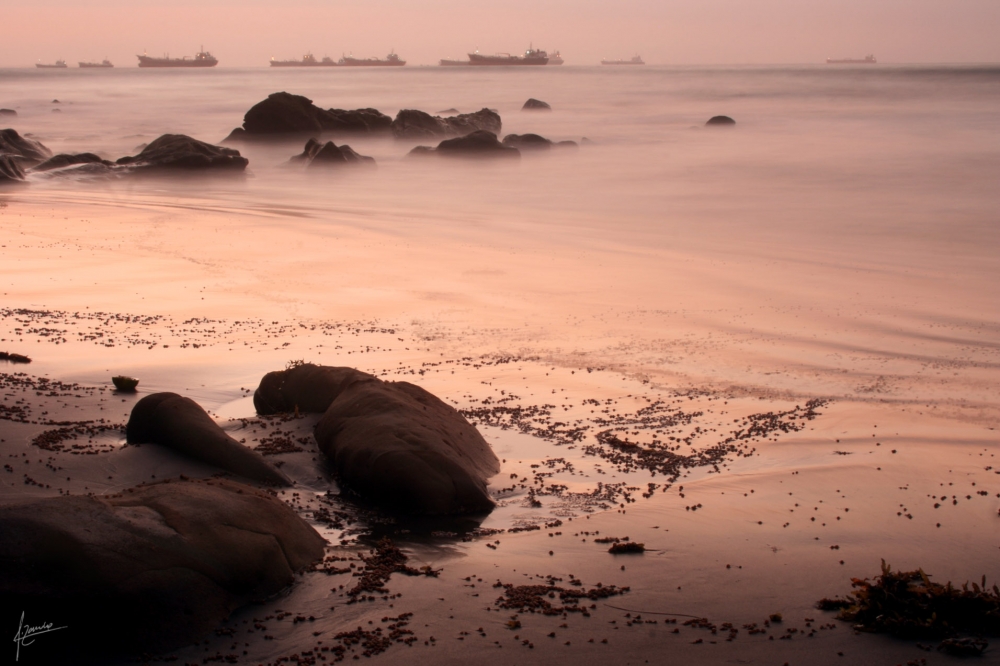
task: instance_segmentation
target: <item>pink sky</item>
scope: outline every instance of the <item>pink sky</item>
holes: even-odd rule
[[[70,62],[109,58],[118,66],[135,66],[137,53],[192,55],[202,44],[220,59],[220,66],[266,66],[270,57],[299,57],[305,52],[336,57],[352,51],[356,56],[383,56],[393,49],[412,64],[435,64],[442,57],[461,57],[470,50],[520,52],[532,41],[537,48],[561,51],[568,64],[595,64],[603,57],[628,57],[638,52],[651,64],[687,64],[818,63],[829,57],[859,57],[872,52],[883,62],[1000,62],[1000,0],[618,0],[427,0],[419,3],[413,0],[214,0],[166,2],[157,0],[2,0],[0,10],[5,26],[0,44],[0,67],[21,67],[62,58]]]

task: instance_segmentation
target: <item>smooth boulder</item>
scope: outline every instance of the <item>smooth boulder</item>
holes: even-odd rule
[[[498,139],[496,134],[484,130],[480,130],[464,136],[442,141],[434,148],[423,146],[416,147],[408,153],[415,156],[436,155],[451,157],[480,158],[512,158],[516,159],[520,157],[520,151],[516,148],[504,145]]]
[[[103,159],[92,153],[81,153],[79,154],[62,154],[56,155],[41,163],[31,168],[31,172],[44,172],[49,171],[87,164],[99,164],[108,167],[114,166],[114,163]]]
[[[736,124],[735,120],[727,116],[715,116],[706,121],[705,126],[732,126]]]
[[[127,166],[138,172],[163,171],[201,171],[244,172],[249,160],[241,156],[238,150],[221,147],[206,143],[185,135],[173,134],[165,134],[151,142],[137,155],[124,157],[117,160],[116,164]]]
[[[334,166],[348,164],[358,164],[375,165],[375,160],[371,157],[360,155],[349,146],[345,144],[338,147],[331,140],[324,144],[314,138],[310,138],[306,143],[302,153],[290,158],[289,163],[304,163],[309,167]]]
[[[286,476],[256,452],[244,446],[231,437],[194,401],[174,393],[162,392],[145,396],[135,404],[126,427],[126,441],[131,444],[153,443],[169,448],[182,454],[254,481],[281,486],[290,486],[291,482]]]
[[[499,114],[489,108],[484,108],[477,112],[446,117],[433,116],[421,110],[407,109],[399,111],[391,126],[393,135],[400,139],[420,139],[459,136],[463,136],[479,130],[489,131],[497,134],[501,131],[502,123]]]
[[[543,101],[532,98],[529,98],[522,107],[521,111],[551,111],[552,109],[550,105]]]
[[[245,113],[243,125],[232,132],[226,140],[234,140],[291,135],[320,134],[324,132],[358,134],[388,132],[392,119],[375,109],[369,108],[352,110],[336,109],[321,109],[306,97],[278,91],[252,107]]]
[[[191,643],[211,632],[237,607],[273,596],[293,583],[296,575],[324,557],[324,539],[288,506],[270,494],[229,480],[211,479],[198,481],[178,480],[136,487],[116,495],[55,497],[0,507],[0,598],[4,599],[0,620],[14,632],[20,619],[34,626],[47,622],[62,629],[22,646],[20,658],[25,663],[104,663],[105,658],[171,650]]]
[[[494,504],[487,491],[487,480],[500,470],[499,461],[479,432],[456,410],[422,388],[406,382],[387,382],[353,369],[306,364],[264,376],[253,400],[261,414],[296,409],[324,413],[314,432],[321,449],[327,455],[342,487],[375,504],[402,513],[433,515],[475,514],[491,511]]]
[[[0,116],[8,116],[15,117],[18,115],[16,111],[12,109],[0,108]]]
[[[20,135],[16,130],[8,128],[0,131],[0,154],[6,154],[12,156],[17,163],[23,168],[28,168],[44,161],[52,156],[52,152],[41,143],[29,137]]]

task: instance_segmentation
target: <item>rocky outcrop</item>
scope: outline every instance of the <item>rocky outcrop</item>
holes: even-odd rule
[[[731,117],[719,115],[721,116],[715,116],[709,119],[705,124],[707,126],[732,126],[737,123]]]
[[[137,402],[132,411],[126,427],[126,441],[131,444],[154,443],[171,449],[181,454],[215,466],[248,479],[263,483],[285,486],[292,485],[287,477],[256,452],[244,446],[225,433],[219,425],[194,401],[174,393],[163,392],[147,395]]]
[[[433,116],[423,111],[408,109],[399,111],[391,126],[393,136],[402,139],[418,139],[463,136],[482,129],[499,135],[502,125],[500,115],[490,109],[484,108],[477,112],[447,117]]]
[[[0,154],[0,186],[8,184],[24,182],[25,174],[18,163],[15,156],[4,154]]]
[[[0,619],[15,629],[23,611],[25,624],[39,625],[46,621],[61,629],[21,648],[24,663],[103,663],[108,656],[167,651],[193,642],[210,632],[237,607],[272,596],[292,584],[296,574],[323,558],[324,539],[290,508],[271,494],[232,481],[215,479],[198,481],[179,480],[135,487],[114,496],[62,496],[0,507],[0,596],[4,601]]]
[[[132,170],[141,172],[160,171],[198,171],[243,172],[249,161],[240,155],[239,151],[233,149],[215,146],[184,135],[174,134],[165,134],[151,142],[137,155],[119,158],[116,164],[129,166]]]
[[[464,136],[441,141],[436,148],[421,146],[415,147],[409,154],[415,156],[439,155],[449,157],[484,158],[520,158],[520,151],[516,148],[503,145],[492,132],[481,130]]]
[[[371,134],[389,131],[392,119],[372,108],[351,110],[335,109],[323,109],[314,105],[309,98],[284,92],[277,92],[247,110],[242,127],[233,131],[226,140],[233,140],[303,135],[318,135],[323,133],[356,134]]]
[[[6,154],[10,156],[23,168],[27,168],[42,162],[52,156],[52,152],[40,142],[28,137],[22,137],[15,129],[2,129],[0,133],[0,154]]]
[[[293,164],[302,163],[309,167],[334,166],[348,164],[362,164],[374,166],[375,162],[374,158],[361,155],[345,144],[338,147],[331,140],[324,144],[314,138],[310,138],[305,145],[302,153],[291,158],[289,162]]]
[[[516,148],[520,150],[547,150],[551,148],[568,148],[575,149],[579,147],[577,143],[573,141],[563,141],[555,142],[536,134],[529,134],[520,135],[514,134],[506,135],[501,143],[505,146]]]
[[[60,154],[53,157],[30,169],[31,172],[43,172],[86,164],[100,164],[107,167],[113,167],[114,163],[103,159],[92,153],[81,153],[79,154]]]
[[[18,115],[16,111],[12,109],[0,108],[0,116],[6,116],[15,117]]]
[[[499,471],[499,461],[477,430],[457,411],[427,391],[406,382],[386,382],[358,370],[304,364],[284,371],[268,373],[253,396],[255,405],[261,414],[297,410],[324,413],[314,432],[321,449],[327,455],[341,485],[368,501],[399,512],[435,515],[489,512],[494,507],[486,489],[487,479]]]
[[[521,111],[551,111],[552,109],[548,103],[533,98],[529,98],[522,107]]]

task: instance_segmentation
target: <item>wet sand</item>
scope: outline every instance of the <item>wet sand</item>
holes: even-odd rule
[[[297,484],[281,495],[331,542],[329,570],[308,573],[283,597],[238,611],[207,643],[176,652],[183,664],[231,654],[238,663],[320,663],[370,652],[381,661],[531,663],[551,659],[651,664],[669,657],[696,663],[947,663],[954,659],[910,641],[860,634],[813,606],[819,598],[848,593],[851,577],[874,577],[882,559],[901,569],[924,568],[936,581],[996,580],[1000,497],[997,296],[995,254],[954,238],[952,255],[913,239],[885,244],[784,229],[680,232],[677,250],[649,249],[587,227],[543,230],[527,238],[515,222],[486,219],[467,232],[342,210],[228,210],[219,198],[178,197],[167,185],[164,190],[104,191],[84,198],[43,190],[2,195],[0,350],[32,356],[31,365],[0,362],[2,395],[0,502],[67,493],[107,493],[177,475],[210,476],[216,470],[174,457],[155,446],[125,447],[120,427],[137,398],[152,391],[175,390],[207,407],[235,438],[268,453]],[[313,419],[256,418],[249,396],[264,373],[297,359],[350,367],[419,384],[466,412],[504,462],[490,486],[499,507],[479,524],[462,521],[393,521],[340,495],[310,436]],[[368,552],[386,534],[407,554],[410,566],[440,570],[438,577],[395,575],[367,602],[348,594]],[[545,585],[585,592],[613,585],[628,592],[579,602],[588,612],[531,613],[512,604],[502,585]],[[643,554],[611,555],[605,536],[644,543]],[[116,393],[109,383],[115,373],[140,377],[138,395]],[[675,456],[643,457],[639,452],[668,447]]]

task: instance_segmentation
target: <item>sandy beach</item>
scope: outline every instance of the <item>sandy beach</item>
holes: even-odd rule
[[[955,664],[936,643],[857,632],[815,603],[851,591],[851,579],[877,576],[882,559],[901,571],[921,568],[937,582],[998,581],[1000,337],[995,178],[995,144],[954,147],[971,130],[954,128],[918,147],[882,118],[853,140],[850,119],[794,157],[751,100],[734,133],[721,137],[678,119],[665,142],[639,148],[614,135],[577,153],[547,155],[513,168],[496,165],[416,167],[388,140],[351,141],[379,161],[378,171],[339,175],[332,185],[266,166],[295,152],[291,146],[239,146],[257,170],[245,180],[52,184],[0,191],[0,350],[29,356],[29,365],[0,361],[0,503],[86,492],[101,496],[179,476],[208,479],[219,471],[152,445],[126,446],[122,429],[139,397],[168,390],[196,400],[234,438],[262,452],[295,482],[277,495],[328,539],[327,562],[275,598],[242,608],[200,644],[149,658],[180,663],[315,664],[356,657],[418,663],[579,663]],[[486,517],[427,520],[395,518],[342,494],[311,433],[318,416],[260,417],[250,397],[264,374],[298,361],[357,368],[387,380],[413,382],[455,407],[479,429],[503,464],[488,488],[498,507]],[[437,576],[393,574],[381,588],[349,594],[382,537]],[[533,123],[558,134],[559,117],[530,121],[500,108],[512,128]],[[118,373],[140,378],[138,393],[116,392],[109,379]],[[608,538],[645,544],[642,554],[610,554]],[[674,446],[670,457],[644,454]],[[998,661],[992,646],[979,661]]]

